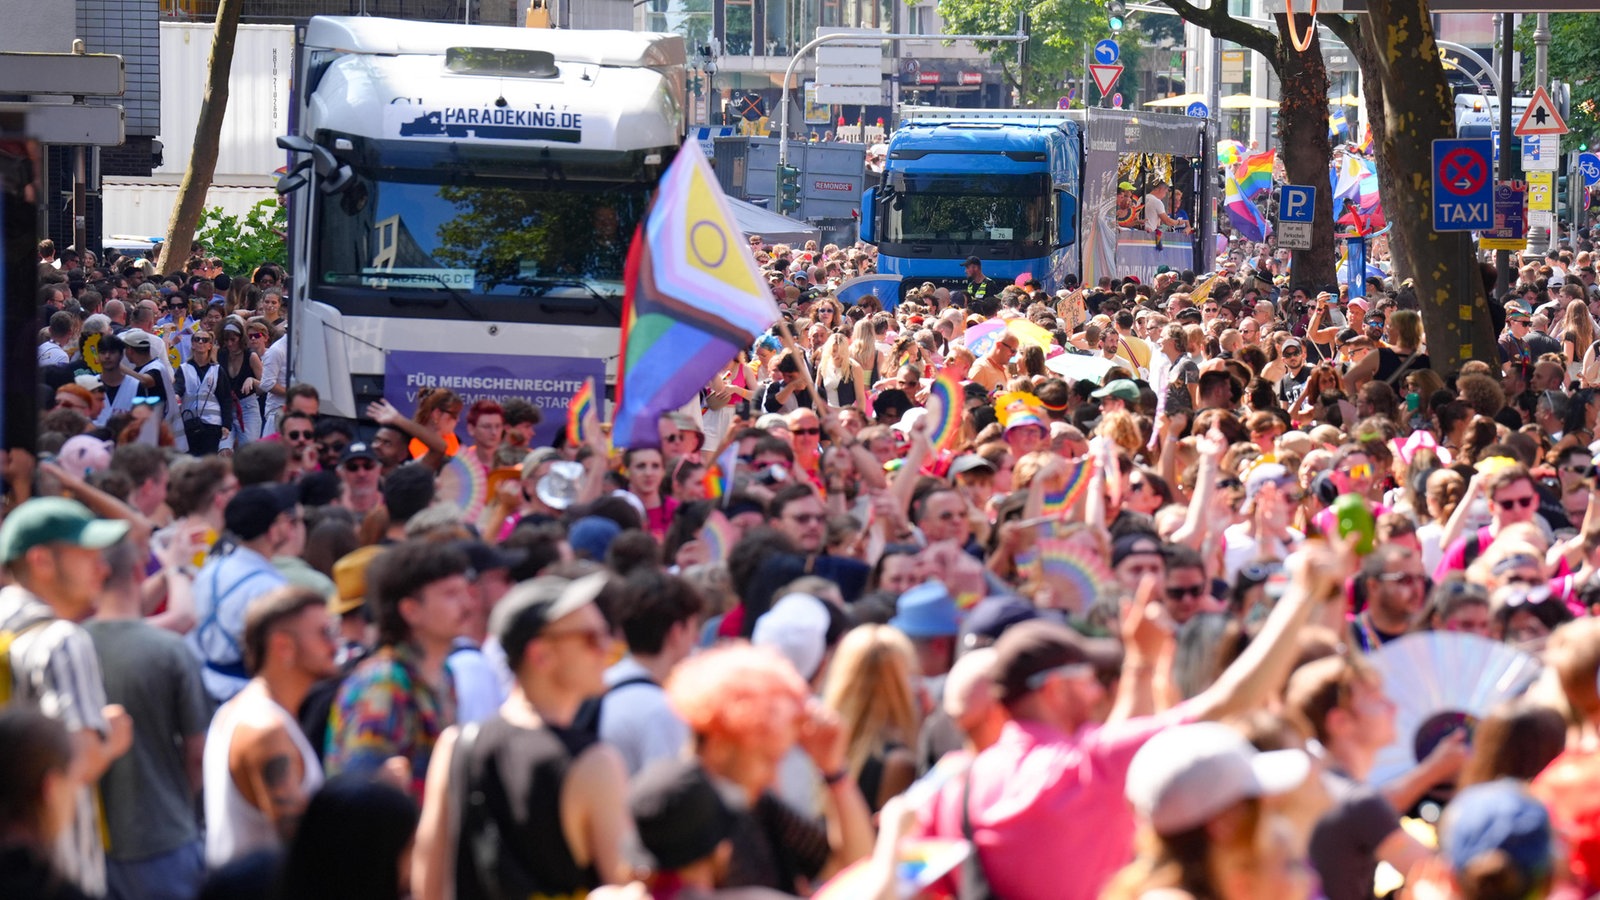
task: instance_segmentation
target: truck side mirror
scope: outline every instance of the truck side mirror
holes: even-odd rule
[[[1056,216],[1056,243],[1058,247],[1068,246],[1076,243],[1076,225],[1078,217],[1078,202],[1076,197],[1064,190],[1056,190],[1057,203]]]
[[[859,231],[861,241],[868,243],[876,243],[875,232],[875,217],[878,187],[869,187],[864,190],[861,207]]]

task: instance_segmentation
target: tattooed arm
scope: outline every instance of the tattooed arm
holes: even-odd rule
[[[233,770],[235,780],[248,800],[269,819],[285,845],[291,839],[309,800],[304,788],[306,772],[302,756],[282,722],[274,722],[270,727],[246,730],[242,726],[234,742],[235,748],[243,747],[242,758]]]

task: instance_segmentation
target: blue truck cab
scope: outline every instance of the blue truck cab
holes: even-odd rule
[[[964,281],[963,260],[972,255],[984,259],[986,276],[1006,281],[1028,273],[1050,290],[1060,286],[1066,274],[1077,272],[1077,248],[1083,141],[1080,124],[1064,112],[1021,110],[914,110],[902,121],[890,139],[882,182],[864,192],[861,217],[861,238],[879,247],[878,272],[902,276],[902,291],[928,282],[953,287]]]

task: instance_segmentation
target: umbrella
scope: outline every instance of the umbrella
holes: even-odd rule
[[[875,295],[883,309],[892,312],[898,304],[900,297],[899,288],[902,280],[900,276],[889,274],[873,274],[856,277],[845,281],[835,290],[835,298],[845,305],[854,305],[862,298],[868,295]]]
[[[1242,110],[1247,109],[1276,109],[1279,105],[1277,101],[1244,93],[1240,93],[1220,98],[1220,106],[1224,109]]]
[[[1070,381],[1087,380],[1099,382],[1112,367],[1119,364],[1116,360],[1109,360],[1098,354],[1092,355],[1077,353],[1063,353],[1045,361],[1046,368]]]
[[[998,338],[998,335],[1006,329],[1005,323],[997,319],[991,319],[977,325],[967,328],[963,340],[966,347],[976,356],[982,356],[988,353]]]
[[[1052,335],[1042,327],[1026,319],[1017,318],[1009,320],[1006,324],[1006,329],[1016,336],[1022,344],[1030,344],[1039,346],[1048,353],[1053,349],[1060,353],[1060,348],[1055,345]]]
[[[1187,93],[1180,95],[1159,99],[1143,103],[1147,107],[1168,107],[1185,108],[1196,102],[1204,103],[1208,100],[1208,96],[1197,93]]]

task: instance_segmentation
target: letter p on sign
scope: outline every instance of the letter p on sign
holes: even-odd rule
[[[1279,201],[1279,218],[1281,222],[1312,223],[1314,219],[1315,199],[1315,190],[1314,186],[1292,185],[1284,185],[1281,189]]]

